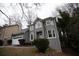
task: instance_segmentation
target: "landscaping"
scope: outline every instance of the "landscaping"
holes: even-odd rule
[[[45,38],[41,39],[35,39],[33,42],[33,43],[38,50],[40,52],[45,53],[46,51],[49,47],[49,43],[48,39],[43,39]]]

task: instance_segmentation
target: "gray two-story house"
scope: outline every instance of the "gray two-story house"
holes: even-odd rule
[[[19,39],[20,36],[20,39],[24,39],[27,41],[25,42],[30,42],[34,40],[35,39],[41,38],[45,38],[49,40],[49,47],[54,48],[52,49],[60,50],[61,52],[61,47],[58,33],[56,25],[56,18],[49,17],[49,18],[42,19],[38,18],[32,23],[34,24],[28,25],[28,30],[24,31],[23,33],[23,30],[21,35],[19,32],[19,35],[14,34],[14,36],[12,36],[13,40],[12,38],[13,44],[14,45],[20,44],[19,43],[18,41]]]
[[[29,40],[32,41],[35,39],[40,38],[45,38],[49,40],[49,46],[54,49],[59,50],[61,50],[61,47],[58,33],[56,25],[56,18],[49,17],[49,18],[42,19],[38,18],[34,21],[34,23],[28,26],[29,28],[29,36],[30,36]]]

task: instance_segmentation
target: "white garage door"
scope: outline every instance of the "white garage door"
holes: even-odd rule
[[[20,45],[19,40],[20,39],[12,39],[12,45]]]

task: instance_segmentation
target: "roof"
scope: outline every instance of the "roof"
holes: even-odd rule
[[[34,24],[28,25],[28,27],[35,24],[39,19],[41,22],[42,19],[37,17],[33,23]]]
[[[56,17],[49,17],[42,20],[54,19]]]
[[[20,27],[18,26],[20,25],[16,24],[14,25],[5,25],[2,27],[0,25],[0,28],[4,28],[16,26]]]
[[[51,19],[55,19],[55,17],[49,17],[42,19],[37,17],[33,23],[33,24],[27,26],[35,25],[34,24],[38,21],[44,21],[49,19],[53,20]]]
[[[26,28],[24,29],[22,29],[21,32],[25,32],[24,33],[30,29]]]
[[[24,29],[23,29],[19,32],[11,35],[14,36],[15,36],[23,34],[27,31],[28,31],[28,28]]]
[[[18,35],[25,34],[21,32],[20,33],[12,34],[12,36],[17,36]]]
[[[44,19],[39,18],[35,18],[37,19],[33,22],[36,23],[38,21],[42,21]]]

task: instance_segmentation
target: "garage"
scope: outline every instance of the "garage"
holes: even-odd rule
[[[20,39],[12,39],[12,45],[20,45],[19,40]]]
[[[15,46],[20,45],[19,40],[22,39],[23,39],[23,33],[19,33],[17,34],[13,34],[12,37],[12,45],[17,45]]]

